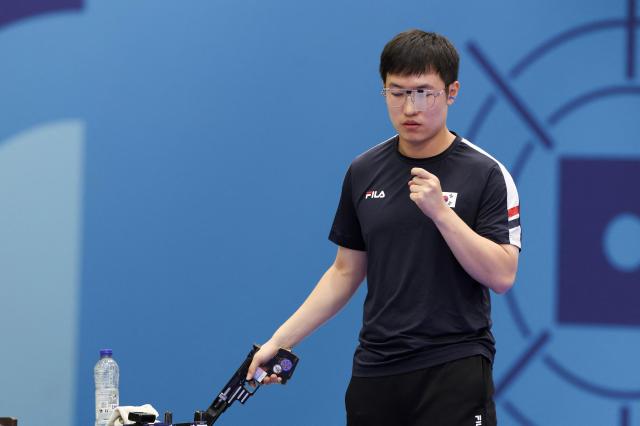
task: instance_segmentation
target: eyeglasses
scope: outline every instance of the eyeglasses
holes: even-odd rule
[[[381,93],[386,99],[390,108],[403,108],[407,98],[410,98],[413,104],[414,111],[425,111],[431,108],[435,103],[435,99],[439,96],[445,93],[445,89],[436,90],[428,89],[415,89],[393,88],[383,88]]]

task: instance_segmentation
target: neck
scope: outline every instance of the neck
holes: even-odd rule
[[[443,152],[452,144],[455,139],[455,135],[450,132],[445,125],[437,134],[430,138],[422,141],[410,141],[404,140],[400,135],[399,140],[398,148],[401,154],[410,158],[427,158],[435,156]]]

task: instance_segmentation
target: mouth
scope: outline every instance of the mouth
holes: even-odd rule
[[[402,125],[407,128],[415,128],[421,125],[420,124],[420,123],[410,120],[403,122]]]

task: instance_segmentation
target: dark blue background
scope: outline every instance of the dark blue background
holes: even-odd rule
[[[638,15],[634,1],[592,2],[357,1],[353,2],[237,1],[62,1],[47,14],[33,1],[30,16],[10,1],[1,4],[0,140],[66,118],[84,125],[82,165],[60,157],[60,164],[80,169],[79,234],[75,296],[59,301],[73,314],[70,323],[40,320],[42,330],[76,353],[69,392],[61,392],[65,408],[40,400],[33,409],[21,408],[9,391],[0,388],[0,414],[16,412],[28,424],[38,424],[47,413],[65,413],[64,424],[87,425],[93,421],[93,367],[101,347],[111,347],[121,367],[121,404],[152,403],[159,411],[172,410],[176,420],[188,420],[194,409],[206,408],[255,342],[263,342],[300,305],[334,257],[336,248],[327,239],[344,172],[353,157],[393,134],[379,90],[378,61],[382,47],[395,33],[415,27],[446,34],[461,53],[461,93],[450,112],[449,127],[495,155],[511,170],[521,192],[524,245],[516,288],[507,296],[493,296],[498,353],[494,370],[500,421],[505,425],[630,424],[639,422],[638,324],[604,320],[618,305],[615,298],[604,300],[585,317],[572,315],[570,325],[560,321],[590,289],[577,282],[560,287],[558,258],[581,267],[585,276],[595,267],[582,256],[589,251],[615,272],[588,285],[612,286],[604,294],[615,293],[616,277],[625,276],[626,298],[639,298],[640,217],[635,214],[613,238],[599,233],[585,240],[579,230],[592,222],[589,209],[573,210],[583,198],[606,199],[615,218],[620,196],[637,208],[640,197],[636,185],[627,185],[621,196],[613,176],[594,193],[577,193],[578,178],[565,168],[564,158],[624,158],[637,165],[640,159],[638,112]],[[302,359],[293,381],[285,386],[263,389],[245,406],[232,406],[219,424],[327,425],[344,424],[343,401],[359,327],[363,293],[359,292],[345,310],[295,349]],[[40,357],[21,342],[31,331],[5,313],[3,334],[17,343],[5,355],[6,381],[17,380],[16,358],[21,357],[24,371]],[[31,379],[55,393],[59,372]],[[617,253],[630,253],[630,273],[610,263]],[[24,181],[5,181],[0,187],[27,191]],[[45,303],[56,298],[54,290],[31,293]],[[63,202],[37,185],[49,205]],[[38,243],[43,237],[27,231],[20,237]],[[609,169],[584,166],[597,178]],[[57,288],[42,272],[41,288]],[[563,234],[571,241],[568,249],[557,243]],[[12,309],[23,312],[27,307],[14,302]],[[22,272],[8,273],[7,284]]]

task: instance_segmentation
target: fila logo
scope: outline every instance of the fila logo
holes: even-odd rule
[[[385,194],[384,191],[367,191],[365,195],[365,199],[371,198],[376,199],[381,198],[385,198]]]
[[[445,202],[450,208],[454,208],[456,204],[458,193],[454,192],[443,192],[443,198]]]
[[[482,416],[480,415],[476,415],[475,418],[475,426],[482,426]]]

